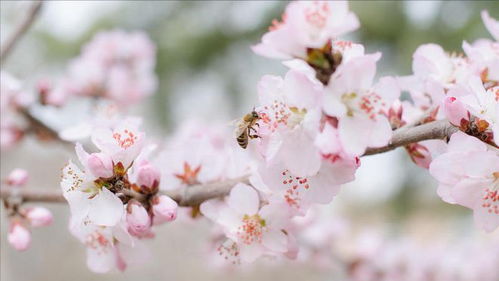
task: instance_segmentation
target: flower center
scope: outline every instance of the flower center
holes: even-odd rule
[[[113,133],[113,138],[117,141],[118,145],[124,149],[126,149],[134,145],[137,140],[137,136],[131,131],[127,129],[123,129],[125,130],[121,133],[122,132],[117,132]]]
[[[88,247],[92,249],[97,250],[99,254],[102,254],[106,253],[111,243],[110,242],[103,234],[98,231],[95,231],[88,235],[87,235],[85,243],[86,247]]]
[[[288,124],[288,120],[290,117],[291,113],[288,107],[281,101],[274,100],[274,102],[270,105],[264,106],[263,111],[259,113],[262,121],[268,128],[272,133],[276,131],[278,127],[282,125],[287,126]]]
[[[368,118],[372,120],[376,120],[376,115],[380,112],[382,107],[386,105],[386,103],[382,101],[381,97],[377,93],[372,92],[361,95],[356,94],[358,93],[350,93],[342,95],[341,100],[347,108],[347,116],[353,117],[355,113],[361,113],[365,114]]]
[[[237,231],[237,235],[242,242],[249,245],[255,242],[261,243],[262,239],[263,232],[266,225],[266,221],[257,214],[251,216],[249,215],[244,215],[242,220],[243,224],[239,227]]]
[[[288,170],[286,170],[281,173],[283,179],[282,184],[286,186],[286,190],[284,196],[286,203],[291,207],[295,208],[299,208],[301,199],[300,194],[300,190],[309,190],[310,186],[307,178],[299,177],[292,176]]]

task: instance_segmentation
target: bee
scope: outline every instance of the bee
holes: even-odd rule
[[[260,126],[257,122],[260,118],[259,114],[253,109],[252,112],[247,114],[238,122],[236,131],[237,141],[240,147],[246,150],[248,143],[249,139],[259,138],[254,127],[255,125]],[[253,130],[253,135],[252,133]]]

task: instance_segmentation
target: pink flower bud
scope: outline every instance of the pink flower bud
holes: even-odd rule
[[[17,250],[19,251],[23,251],[27,249],[30,245],[31,241],[31,235],[28,229],[23,226],[18,222],[12,222],[8,235],[8,241],[11,245],[13,247]]]
[[[151,219],[147,211],[139,202],[133,200],[128,202],[127,209],[127,214],[126,219],[128,227],[130,234],[137,236],[141,236],[149,232],[151,225]]]
[[[443,106],[444,112],[447,118],[450,122],[451,123],[456,126],[460,126],[461,125],[461,121],[462,119],[469,120],[469,112],[467,111],[462,103],[454,97],[445,97]]]
[[[160,172],[153,166],[149,163],[145,162],[138,166],[137,177],[137,184],[140,186],[152,187],[156,187],[159,183],[160,177]]]
[[[89,168],[91,173],[97,177],[101,177],[106,178],[113,176],[113,163],[111,157],[106,154],[102,153],[93,153],[89,155],[87,162],[88,168]]]
[[[152,208],[154,216],[154,223],[157,224],[172,221],[176,219],[177,213],[178,204],[173,200],[169,197],[165,195],[161,195],[156,197],[152,200],[153,204]]]
[[[422,145],[418,143],[413,143],[406,146],[406,149],[409,154],[409,155],[415,164],[425,169],[428,169],[430,164],[432,160],[432,156],[431,153],[427,147]]]
[[[26,213],[26,218],[30,221],[31,225],[31,226],[36,227],[47,226],[51,224],[53,220],[53,217],[51,213],[48,209],[41,207],[32,207],[34,208],[29,208]]]
[[[7,184],[11,186],[15,186],[18,187],[26,184],[28,180],[28,173],[26,170],[22,169],[14,169],[9,175],[7,179]]]

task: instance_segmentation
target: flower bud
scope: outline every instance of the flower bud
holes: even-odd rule
[[[150,229],[151,223],[151,219],[147,211],[139,202],[133,200],[128,202],[127,209],[126,222],[127,220],[128,227],[130,234],[137,236],[141,236],[147,233]]]
[[[14,169],[9,175],[7,179],[7,185],[14,186],[18,187],[26,184],[28,180],[28,173],[26,170],[22,169]]]
[[[153,204],[152,208],[154,216],[154,223],[157,224],[172,221],[176,219],[177,213],[178,204],[173,200],[169,197],[165,195],[161,195],[153,198],[152,202]]]
[[[410,144],[405,147],[412,161],[417,165],[425,169],[429,169],[429,166],[432,160],[432,156],[431,153],[427,147],[422,145],[418,143],[414,143]]]
[[[462,103],[454,97],[445,97],[443,106],[444,112],[447,118],[450,122],[451,123],[456,126],[460,126],[461,125],[461,121],[462,119],[469,120],[469,112],[467,111]]]
[[[106,154],[102,153],[93,153],[89,155],[87,162],[88,168],[89,168],[91,173],[97,177],[108,178],[112,176],[113,176],[113,165],[111,157]]]
[[[30,245],[31,241],[31,235],[28,229],[23,226],[18,222],[12,222],[8,235],[8,241],[11,245],[14,248],[19,251],[23,251],[27,249]]]
[[[159,183],[160,177],[160,173],[154,166],[147,162],[144,162],[144,163],[138,166],[137,177],[137,183],[139,186],[152,187],[157,187]]]
[[[30,221],[31,225],[31,226],[36,227],[47,226],[51,224],[53,220],[53,217],[51,213],[48,209],[41,207],[32,207],[34,208],[29,208],[26,213],[26,218]]]

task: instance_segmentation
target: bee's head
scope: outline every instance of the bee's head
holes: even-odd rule
[[[252,113],[251,113],[253,118],[259,118],[259,114],[254,110],[253,109]]]

